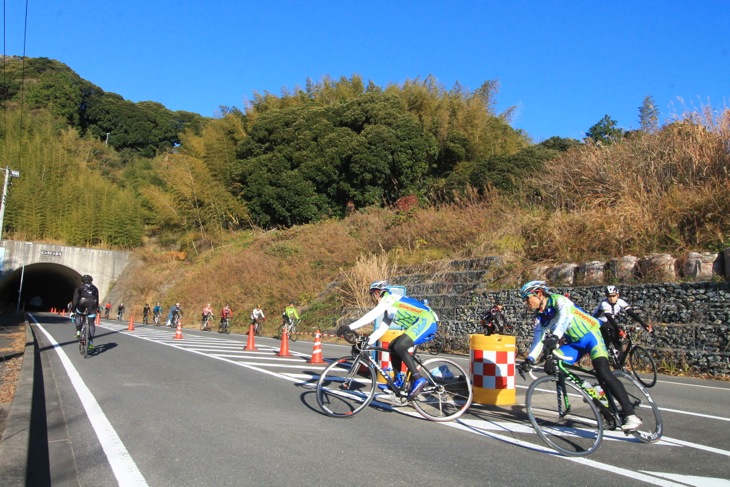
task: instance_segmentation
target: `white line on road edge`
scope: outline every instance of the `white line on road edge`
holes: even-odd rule
[[[125,486],[137,486],[144,487],[149,486],[118,435],[105,415],[91,392],[88,388],[68,357],[56,341],[38,322],[35,318],[31,316],[36,325],[45,335],[56,351],[86,411],[87,415],[110,464],[119,485]]]

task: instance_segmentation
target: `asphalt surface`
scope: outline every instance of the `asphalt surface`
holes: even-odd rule
[[[476,405],[456,423],[438,424],[422,420],[410,407],[394,407],[385,399],[352,418],[340,421],[321,414],[311,387],[322,367],[305,363],[314,349],[311,340],[288,344],[293,357],[278,357],[280,342],[269,338],[256,338],[257,351],[245,350],[246,336],[183,330],[183,340],[174,340],[175,330],[137,325],[135,331],[126,331],[127,324],[109,321],[97,329],[96,353],[86,360],[79,354],[70,321],[49,315],[34,316],[43,388],[42,420],[38,419],[30,444],[34,467],[30,485],[294,485],[496,485],[612,485],[721,486],[730,485],[729,383],[663,376],[651,393],[663,412],[665,432],[662,442],[644,445],[620,433],[607,434],[600,448],[587,459],[570,459],[553,454],[532,431],[522,408],[527,382],[517,381],[517,405],[504,407]],[[346,355],[350,347],[324,343],[324,359]]]

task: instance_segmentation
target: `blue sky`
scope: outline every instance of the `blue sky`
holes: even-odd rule
[[[457,81],[473,90],[487,80],[498,79],[497,112],[516,106],[512,126],[526,131],[536,143],[554,135],[581,139],[590,127],[608,113],[624,129],[638,128],[638,109],[647,95],[653,96],[663,120],[708,104],[718,110],[730,105],[730,0],[657,1],[406,1],[126,0],[122,1],[56,0],[28,0],[27,30],[24,31],[26,0],[5,0],[4,53],[56,59],[106,91],[114,92],[131,101],[153,100],[173,110],[186,110],[213,117],[220,105],[243,108],[255,91],[279,94],[284,87],[304,86],[307,76],[318,82],[323,76],[350,77],[355,73],[382,86],[432,75],[448,89]]]

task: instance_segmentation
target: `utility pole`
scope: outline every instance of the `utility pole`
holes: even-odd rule
[[[7,167],[2,169],[5,175],[2,196],[0,203],[0,240],[2,240],[2,235],[4,220],[4,216],[8,189],[11,183],[11,178],[19,178],[21,172],[10,169],[8,165]]]

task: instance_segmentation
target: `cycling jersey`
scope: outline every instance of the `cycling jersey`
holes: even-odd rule
[[[415,299],[390,293],[386,291],[377,306],[362,317],[349,325],[350,329],[354,330],[381,318],[380,325],[369,337],[369,345],[373,344],[385,334],[392,324],[400,328],[413,340],[414,344],[420,344],[432,338],[438,328],[436,316],[425,304]]]
[[[260,318],[265,318],[263,311],[259,308],[254,308],[251,314],[251,321],[255,321]]]
[[[625,312],[631,308],[629,304],[624,300],[618,297],[616,303],[612,304],[607,300],[602,301],[595,309],[592,314],[603,324],[608,320],[607,314],[608,315],[618,316],[621,312]]]
[[[290,320],[299,320],[300,318],[297,311],[295,307],[291,306],[287,306],[285,310],[285,314],[289,317]]]
[[[564,338],[567,343],[560,347],[561,353],[573,359],[565,361],[572,363],[584,353],[590,353],[591,359],[608,356],[606,348],[600,333],[600,326],[598,320],[576,305],[568,298],[559,294],[551,294],[546,297],[547,301],[544,310],[536,312],[533,341],[528,358],[534,362],[539,356],[543,347],[542,339],[545,332],[549,331],[559,339]]]

